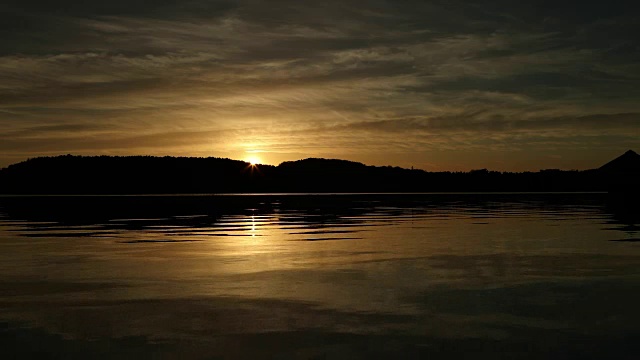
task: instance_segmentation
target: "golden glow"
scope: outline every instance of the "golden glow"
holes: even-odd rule
[[[254,166],[262,163],[261,159],[255,156],[251,156],[244,160],[248,162],[253,166]]]

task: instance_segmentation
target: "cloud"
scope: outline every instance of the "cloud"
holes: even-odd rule
[[[310,4],[290,0],[262,1],[253,0],[161,2],[128,1],[100,2],[69,0],[56,2],[4,1],[0,21],[0,125],[5,129],[2,148],[6,159],[25,153],[82,151],[87,152],[112,151],[122,153],[179,151],[184,154],[212,151],[234,154],[251,146],[261,146],[265,153],[322,155],[343,153],[364,158],[374,153],[426,153],[438,148],[470,153],[505,146],[548,145],[581,148],[595,145],[616,147],[640,145],[632,136],[640,134],[639,107],[640,57],[634,36],[639,23],[632,13],[613,5],[604,10],[583,3],[578,7],[541,1],[366,1],[326,1]]]
[[[507,118],[503,116],[487,114],[483,112],[477,112],[444,117],[386,120],[370,122],[357,122],[342,126],[346,129],[388,133],[395,132],[422,132],[431,133],[454,132],[470,132],[474,133],[485,132],[522,132],[545,131],[551,132],[570,131],[574,134],[579,133],[591,133],[595,135],[607,132],[626,134],[631,129],[636,130],[640,121],[640,113],[602,114],[575,116],[546,117],[529,119]]]

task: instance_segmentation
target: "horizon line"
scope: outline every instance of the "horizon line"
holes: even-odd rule
[[[1,168],[0,171],[21,163],[36,159],[47,158],[72,157],[89,158],[97,158],[101,157],[114,158],[140,157],[157,158],[195,159],[215,159],[237,161],[246,163],[249,166],[263,166],[278,167],[285,163],[290,163],[307,160],[317,160],[342,161],[359,164],[369,167],[386,167],[399,168],[407,170],[428,172],[433,173],[465,173],[485,170],[490,172],[509,173],[522,173],[548,171],[552,170],[561,171],[585,171],[596,170],[628,153],[637,154],[634,150],[630,149],[619,156],[606,163],[594,168],[582,169],[541,168],[537,170],[509,171],[507,170],[494,170],[487,168],[473,168],[465,171],[461,170],[442,170],[432,171],[414,167],[408,168],[395,165],[370,165],[363,162],[353,160],[336,158],[310,157],[283,161],[276,165],[261,162],[254,164],[247,160],[233,159],[229,157],[205,156],[187,156],[165,155],[108,155],[104,154],[98,155],[60,154],[56,155],[44,155],[28,158],[19,162],[13,163]]]

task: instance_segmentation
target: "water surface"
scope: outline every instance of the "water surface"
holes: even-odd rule
[[[473,194],[333,195],[282,195],[46,197],[0,197],[0,345],[15,357],[110,358],[301,358],[305,359],[390,358],[636,358],[640,336],[640,217],[637,204],[599,194]]]

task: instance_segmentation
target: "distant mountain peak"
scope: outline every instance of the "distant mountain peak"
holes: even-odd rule
[[[604,165],[600,167],[600,170],[608,172],[640,172],[640,155],[633,150],[629,150],[625,152],[625,153]]]

